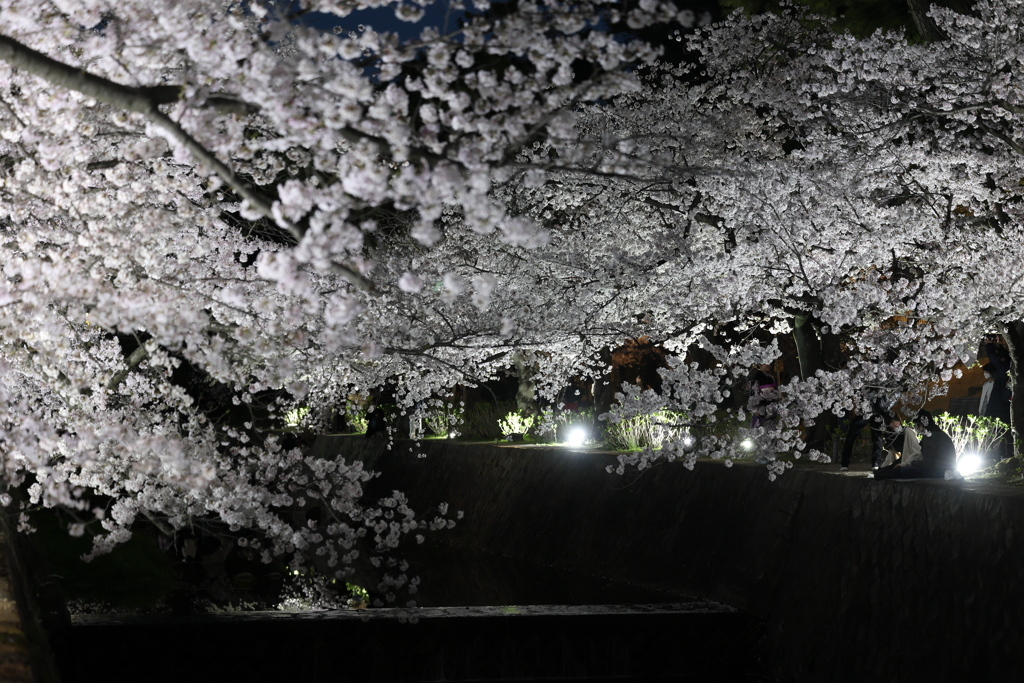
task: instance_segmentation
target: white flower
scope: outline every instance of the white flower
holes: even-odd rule
[[[399,279],[398,284],[399,287],[402,291],[412,293],[417,293],[422,290],[423,285],[423,281],[421,277],[409,271],[405,271]]]
[[[485,311],[489,306],[492,293],[498,283],[497,279],[494,275],[488,273],[473,278],[473,285],[474,293],[471,299],[473,305],[481,311]]]
[[[443,276],[441,298],[446,303],[451,303],[465,290],[465,282],[463,278],[456,273],[447,273]]]

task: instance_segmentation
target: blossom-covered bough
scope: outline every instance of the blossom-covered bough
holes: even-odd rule
[[[653,453],[623,456],[622,461],[643,466],[658,458],[732,457],[749,435],[767,460],[782,452],[821,448],[830,421],[876,396],[903,397],[908,410],[924,402],[927,382],[951,378],[958,362],[969,362],[983,332],[1017,329],[1020,303],[1019,134],[1016,112],[1021,95],[1013,67],[1021,52],[1014,31],[1022,8],[1016,3],[978,4],[978,18],[935,12],[947,41],[909,46],[902,35],[880,34],[864,40],[833,34],[822,19],[795,13],[778,17],[736,18],[704,31],[692,44],[704,56],[700,69],[665,68],[640,90],[580,111],[575,136],[565,141],[550,137],[526,153],[527,171],[514,186],[496,189],[549,231],[550,243],[535,260],[570,264],[560,282],[581,284],[573,301],[590,302],[587,316],[599,311],[603,329],[649,335],[681,355],[664,374],[662,393],[627,391],[614,419],[667,410],[687,415],[693,428],[717,418],[737,379],[778,354],[769,344],[773,336],[793,332],[800,357],[800,376],[786,381],[758,430],[728,439],[706,438],[696,450],[680,442]],[[701,336],[723,325],[752,342],[720,348]],[[684,359],[695,344],[703,344],[716,360],[697,367]]]
[[[361,548],[375,557],[425,529],[451,525],[445,513],[417,517],[400,494],[367,503],[361,486],[373,475],[358,463],[311,458],[275,429],[285,408],[342,386],[367,388],[401,375],[410,402],[458,381],[487,376],[505,356],[535,300],[527,290],[509,292],[507,317],[488,308],[515,266],[472,274],[472,248],[521,260],[547,241],[543,228],[513,215],[492,189],[519,172],[521,151],[547,136],[572,137],[573,107],[632,87],[628,65],[652,60],[658,51],[642,42],[609,35],[600,26],[626,23],[633,28],[694,17],[665,2],[519,3],[511,10],[479,1],[448,34],[428,27],[412,42],[366,27],[337,35],[301,27],[275,3],[187,2],[4,1],[0,3],[0,236],[5,254],[0,289],[3,478],[9,486],[28,485],[29,503],[76,510],[72,534],[97,523],[94,554],[124,540],[140,514],[168,532],[201,522],[252,535],[246,545],[342,576]],[[297,10],[345,16],[358,9],[391,3],[307,2]],[[396,16],[411,22],[423,15],[420,5],[396,3]],[[541,331],[567,328],[554,312]],[[308,524],[302,513],[315,505],[325,514]]]
[[[340,573],[363,551],[377,557],[405,537],[450,524],[445,512],[419,517],[399,494],[368,505],[361,486],[372,476],[358,463],[313,458],[274,428],[296,402],[317,411],[343,395],[398,381],[397,398],[406,410],[460,383],[475,384],[528,358],[539,390],[553,397],[569,377],[603,374],[608,348],[645,334],[673,353],[661,394],[627,389],[612,421],[637,412],[682,415],[693,430],[718,422],[739,377],[779,356],[777,335],[795,334],[802,376],[786,380],[756,430],[667,444],[661,451],[623,457],[622,467],[661,458],[736,457],[741,439],[751,437],[775,477],[781,452],[820,454],[822,424],[860,404],[869,392],[914,394],[929,379],[949,376],[986,331],[1019,324],[1021,106],[1019,2],[978,3],[976,18],[935,12],[946,40],[914,45],[891,33],[856,40],[807,15],[734,17],[695,36],[696,66],[657,65],[640,82],[628,68],[658,58],[656,48],[601,30],[608,25],[694,24],[671,3],[519,2],[512,8],[479,2],[450,33],[429,27],[413,42],[365,27],[335,35],[301,27],[269,5],[170,0],[144,3],[2,0],[0,4],[0,318],[0,435],[6,483],[29,486],[30,503],[76,509],[81,524],[102,524],[97,553],[124,539],[140,514],[169,531],[199,522],[229,527],[264,552]],[[302,9],[344,15],[371,4],[308,3]],[[420,6],[398,4],[399,18],[418,19]],[[320,522],[306,523],[302,510],[322,510]]]
[[[674,303],[680,312],[695,306],[719,311],[709,319],[747,328],[755,340],[758,326],[793,329],[801,359],[801,377],[785,383],[754,438],[766,455],[818,445],[812,429],[800,441],[795,427],[823,423],[880,394],[919,406],[927,382],[951,378],[958,361],[970,363],[983,332],[1003,331],[1016,352],[1014,382],[1020,379],[1021,235],[1020,106],[1024,99],[1017,66],[1024,57],[1018,29],[1024,10],[1018,2],[977,3],[973,17],[935,9],[933,16],[944,40],[910,45],[901,34],[877,33],[865,39],[833,34],[825,20],[799,13],[750,18],[738,16],[699,35],[691,44],[703,55],[703,86],[678,86],[678,76],[593,113],[619,139],[618,152],[629,152],[642,144],[653,162],[643,188],[662,207],[674,204],[689,245],[708,244],[699,264],[684,260],[676,281],[684,295]],[[768,338],[763,333],[748,355],[738,348],[715,350],[719,367],[699,369],[681,363],[664,373],[670,391],[625,402],[630,411],[685,410],[694,404],[695,373],[741,373],[766,357],[759,350]],[[621,459],[644,465],[660,455],[693,459],[696,453],[671,449]],[[1024,427],[1023,403],[1014,406],[1014,429]],[[666,169],[685,182],[685,187],[667,187]],[[707,382],[706,397],[727,384]],[[673,400],[677,385],[683,389],[684,401]]]

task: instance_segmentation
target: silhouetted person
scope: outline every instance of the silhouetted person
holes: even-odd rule
[[[899,417],[890,410],[891,402],[888,408],[881,398],[876,398],[871,403],[872,411],[867,415],[855,415],[851,418],[840,461],[840,470],[848,470],[854,445],[859,435],[865,426],[870,426],[871,446],[871,465],[873,469],[877,469],[884,459],[883,455],[890,442],[900,435],[888,431],[899,424]]]
[[[376,435],[387,435],[387,425],[385,417],[382,410],[378,407],[367,415],[367,427],[365,437],[369,438]]]
[[[989,375],[993,384],[989,394],[987,403],[981,412],[982,416],[997,418],[1008,424],[1010,420],[1010,404],[1011,394],[1008,384],[1008,376],[1010,369],[1010,360],[1007,349],[986,341],[983,346],[989,361],[983,366],[983,370]]]

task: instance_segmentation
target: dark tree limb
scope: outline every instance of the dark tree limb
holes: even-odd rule
[[[0,35],[0,59],[15,67],[58,86],[79,92],[96,100],[121,109],[142,114],[190,152],[195,159],[211,170],[255,210],[272,221],[282,225],[298,242],[303,238],[302,229],[283,217],[274,217],[272,202],[239,177],[225,164],[190,135],[176,122],[159,110],[159,105],[178,101],[180,88],[176,86],[163,86],[140,88],[125,86],[59,62],[8,37]],[[370,283],[357,272],[341,264],[332,264],[332,271],[364,290],[372,289]]]
[[[115,391],[135,367],[148,357],[148,352],[144,344],[140,344],[126,359],[126,366],[120,370],[116,372],[107,385],[108,392]]]
[[[922,39],[929,42],[934,42],[947,40],[948,36],[943,32],[932,18],[927,14],[930,10],[932,4],[931,0],[907,0],[908,9],[917,31]]]
[[[168,524],[160,520],[152,513],[146,510],[142,510],[142,513],[163,535],[174,538],[175,534],[175,530]]]
[[[1014,140],[1006,134],[999,130],[988,126],[983,123],[979,125],[983,130],[1005,142],[1009,147],[1019,154],[1024,155],[1024,146]]]
[[[1024,457],[1024,321],[1014,321],[1006,324],[1006,329],[1003,337],[1007,343],[1010,357],[1010,368],[1009,379],[1011,395],[1011,414],[1010,425],[1013,443],[1013,455],[1018,458]]]

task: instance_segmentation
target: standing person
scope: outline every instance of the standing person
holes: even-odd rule
[[[840,471],[848,471],[853,449],[859,435],[865,426],[869,426],[871,434],[871,468],[877,470],[883,460],[883,454],[893,439],[900,424],[899,417],[891,409],[895,401],[886,403],[881,397],[877,397],[871,401],[871,412],[866,415],[856,415],[852,416],[845,440],[840,462]]]
[[[979,414],[983,416],[997,418],[1008,424],[1010,420],[1010,405],[1011,393],[1008,384],[1008,376],[1010,369],[1010,359],[1007,349],[990,341],[986,341],[981,345],[989,360],[982,368],[993,384],[988,392],[988,399],[983,406],[979,405]]]
[[[987,336],[981,347],[988,359],[987,363],[982,367],[988,380],[984,386],[978,412],[980,416],[999,419],[1008,426],[1010,424],[1011,402],[1011,389],[1008,382],[1008,377],[1011,365],[1008,349]],[[1002,442],[993,445],[992,452],[988,455],[998,461],[1013,454],[1012,431],[1008,431]]]
[[[921,450],[920,458],[907,465],[896,465],[879,469],[875,473],[875,479],[943,478],[948,470],[956,470],[957,458],[955,446],[951,438],[935,424],[929,411],[921,410],[915,419],[915,425],[922,435],[920,444]]]
[[[982,368],[986,381],[983,385],[978,408],[976,413],[980,416],[986,416],[989,402],[994,385],[994,381],[990,370],[991,366],[987,362]]]

